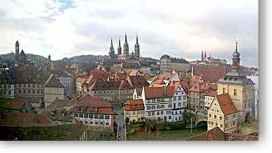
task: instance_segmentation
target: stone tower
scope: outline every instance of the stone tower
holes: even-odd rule
[[[18,64],[19,60],[20,49],[19,46],[19,41],[17,40],[15,44],[15,63]]]
[[[238,43],[236,40],[235,45],[235,50],[232,55],[232,70],[238,72],[239,72],[240,66],[240,53],[238,51]]]
[[[125,41],[123,47],[123,53],[125,57],[129,57],[129,46],[127,40],[127,36],[125,33]]]
[[[140,46],[138,40],[138,36],[136,36],[136,42],[134,50],[135,50],[135,57],[138,58],[140,57]]]

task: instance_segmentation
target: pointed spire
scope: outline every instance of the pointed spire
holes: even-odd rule
[[[118,49],[117,48],[118,52],[118,55],[121,55],[122,54],[122,50],[120,38],[119,37]]]
[[[126,57],[130,56],[129,55],[129,46],[127,40],[127,35],[125,32],[125,41],[123,47],[123,53],[125,56]]]
[[[238,41],[235,41],[235,51],[238,52]]]
[[[127,34],[125,32],[125,43],[127,43]]]
[[[111,42],[110,47],[109,56],[112,58],[114,58],[114,53],[115,55],[113,44],[112,39],[111,37]]]
[[[139,44],[138,39],[138,35],[136,35],[136,44]]]
[[[203,49],[201,52],[201,60],[202,62],[204,58],[203,53]]]
[[[135,57],[138,58],[140,57],[140,46],[138,40],[138,35],[136,35],[136,42],[134,50],[135,52]]]

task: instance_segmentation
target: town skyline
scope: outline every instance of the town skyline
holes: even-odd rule
[[[134,44],[136,35],[138,35],[141,48],[142,57],[151,57],[159,59],[163,54],[167,54],[187,59],[199,59],[202,50],[207,51],[208,55],[223,58],[227,58],[229,63],[231,58],[230,54],[234,49],[234,41],[239,40],[239,50],[243,59],[243,65],[254,66],[258,66],[258,47],[258,30],[257,21],[258,1],[238,1],[218,2],[214,1],[204,2],[198,2],[200,7],[194,5],[195,2],[186,2],[186,3],[174,1],[170,5],[162,1],[156,1],[156,7],[153,1],[148,2],[138,1],[134,1],[130,3],[125,1],[115,1],[113,8],[110,3],[103,1],[97,1],[87,2],[67,0],[68,1],[39,1],[29,5],[29,2],[22,3],[22,1],[9,1],[5,7],[0,7],[0,14],[3,14],[0,20],[4,21],[2,25],[1,32],[4,36],[0,43],[0,54],[10,53],[13,50],[14,42],[18,39],[27,53],[37,54],[46,57],[51,54],[53,60],[80,55],[108,55],[111,37],[116,51],[119,37],[124,42],[124,34],[127,33],[130,49],[132,49]],[[193,7],[196,9],[191,10],[187,9]],[[213,3],[215,6],[206,5]],[[85,8],[92,5],[91,9]]]

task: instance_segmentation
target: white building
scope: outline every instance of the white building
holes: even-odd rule
[[[81,97],[75,105],[71,110],[73,114],[75,120],[81,123],[82,124],[89,126],[104,127],[113,128],[113,125],[115,118],[116,113],[113,112],[113,106],[109,103],[104,101],[99,97],[87,95],[88,96]]]
[[[181,86],[171,85],[167,85],[169,86],[157,87],[147,87],[143,88],[142,94],[142,98],[144,103],[145,115],[145,119],[156,120],[161,121],[174,122],[183,120],[183,113],[186,107],[187,103],[187,96],[184,90]]]

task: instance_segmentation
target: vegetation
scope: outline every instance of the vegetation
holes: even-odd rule
[[[161,122],[152,121],[148,120],[148,121],[140,123],[130,124],[128,127],[127,136],[128,140],[187,140],[191,138],[193,136],[199,135],[201,133],[206,132],[206,128],[193,128],[191,134],[191,129],[185,127],[185,123],[183,122],[177,122],[173,123]]]
[[[70,125],[66,124],[68,125],[63,125],[48,127],[6,127],[0,126],[1,133],[0,134],[0,140],[53,140],[80,140],[81,135],[82,136],[83,132],[87,132],[87,140],[114,140],[114,138],[112,130],[107,128],[96,128],[88,127],[81,125],[70,124]]]

